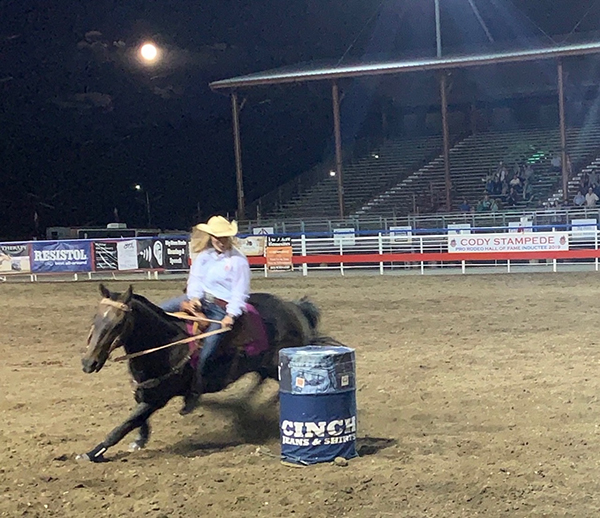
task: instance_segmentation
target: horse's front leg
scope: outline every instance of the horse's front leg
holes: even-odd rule
[[[137,451],[145,447],[150,437],[151,429],[148,421],[146,421],[140,425],[139,430],[138,436],[136,440],[130,443],[129,447],[129,451],[132,452]]]
[[[102,442],[87,453],[77,456],[77,460],[88,460],[94,462],[101,462],[105,461],[104,454],[108,449],[116,444],[120,441],[130,432],[136,428],[143,427],[140,431],[140,437],[148,438],[150,430],[147,421],[154,412],[161,408],[161,406],[153,405],[146,403],[139,403],[130,416],[120,425],[111,431]]]

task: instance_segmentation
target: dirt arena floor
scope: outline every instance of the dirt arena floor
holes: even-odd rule
[[[599,275],[570,273],[459,276],[274,279],[253,281],[254,291],[267,290],[289,298],[309,293],[324,311],[323,329],[357,351],[360,456],[345,467],[328,464],[294,469],[280,464],[277,411],[264,403],[278,388],[270,381],[252,405],[252,412],[242,410],[241,395],[249,380],[243,380],[224,393],[206,398],[203,409],[186,418],[178,415],[181,399],[175,400],[152,418],[153,436],[146,450],[129,454],[127,439],[107,453],[110,462],[98,464],[76,462],[75,457],[98,443],[132,409],[133,401],[125,365],[110,362],[99,374],[85,375],[80,368],[80,356],[99,296],[96,283],[0,284],[0,393],[0,516],[57,517],[343,517],[600,517],[600,366]],[[172,295],[181,285],[170,282],[136,282],[135,290],[157,301]],[[113,282],[108,287],[121,290],[125,284]]]

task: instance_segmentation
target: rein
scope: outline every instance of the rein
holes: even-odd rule
[[[195,315],[191,315],[187,313],[183,312],[178,312],[174,313],[165,313],[168,315],[177,318],[181,320],[186,320],[196,322],[221,323],[217,320],[209,319],[203,316]]]
[[[182,339],[160,346],[151,349],[124,355],[116,358],[112,361],[119,362],[128,360],[149,354],[161,350],[177,345],[184,344],[229,331],[232,327],[223,327],[223,328],[195,335]],[[193,316],[179,311],[179,313],[165,313],[168,315],[184,320],[199,322],[220,323],[220,321],[211,319],[201,316]],[[131,312],[131,308],[126,304],[107,298],[103,298],[99,303],[111,306],[125,312]],[[120,344],[119,338],[116,338],[111,345],[109,351],[109,356]]]
[[[140,351],[135,353],[124,355],[120,357],[114,359],[113,361],[118,362],[138,357],[158,351],[164,349],[177,345],[188,343],[211,336],[223,333],[231,330],[231,327],[223,327],[223,328],[208,332],[195,335],[176,341],[157,347],[148,350]]]

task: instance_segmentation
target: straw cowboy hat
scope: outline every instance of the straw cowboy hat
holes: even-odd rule
[[[238,231],[238,226],[236,221],[229,222],[227,219],[221,216],[214,216],[209,219],[207,223],[203,223],[199,224],[194,227],[197,230],[218,238],[223,237],[233,237],[237,235]]]

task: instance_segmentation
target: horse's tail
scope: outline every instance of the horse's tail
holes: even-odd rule
[[[295,303],[301,311],[304,316],[307,320],[312,331],[316,330],[319,324],[320,320],[320,312],[316,305],[306,296],[295,302]]]

